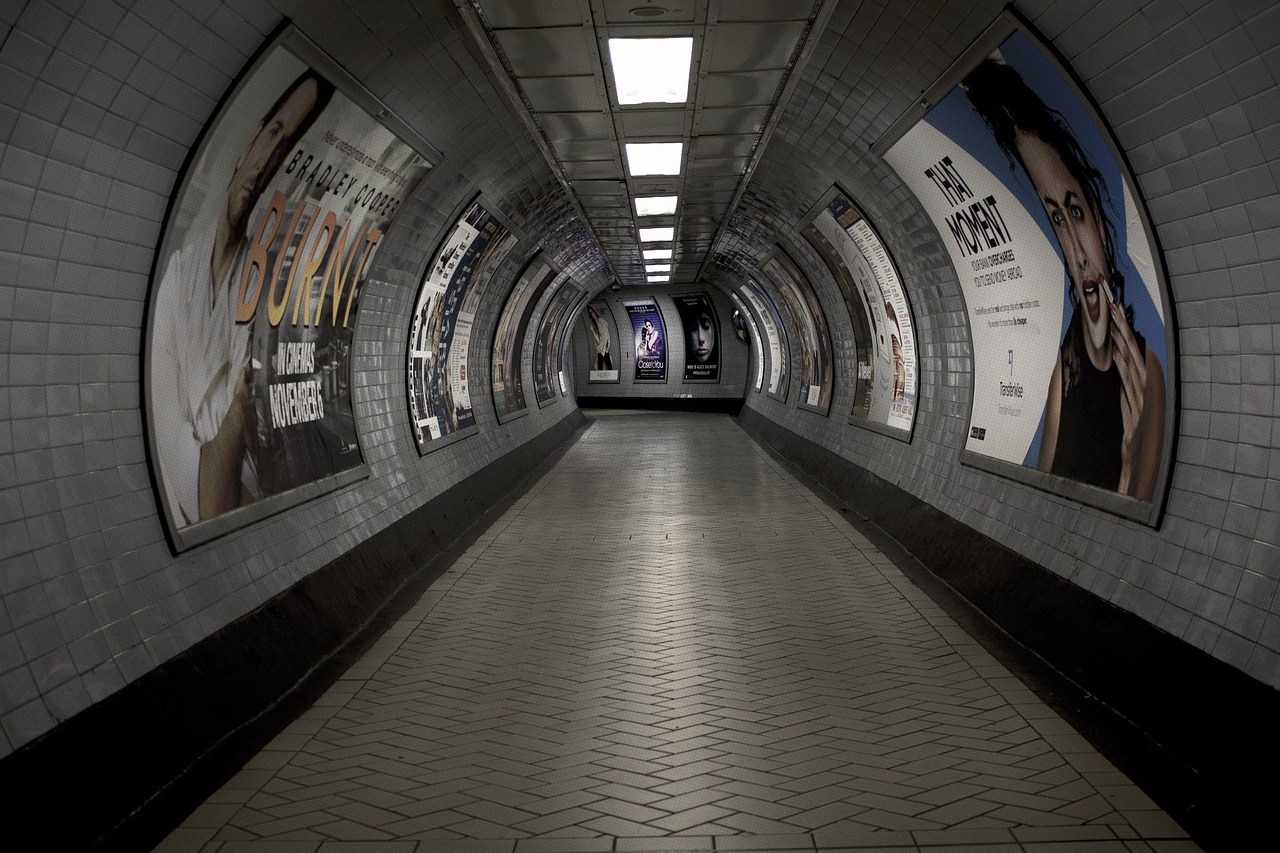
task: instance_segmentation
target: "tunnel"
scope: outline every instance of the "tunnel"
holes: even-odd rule
[[[62,850],[268,850],[651,851],[899,849],[1245,850],[1267,846],[1280,752],[1280,356],[1280,6],[1255,0],[903,0],[11,0],[0,10],[0,598],[0,764],[11,840]],[[410,769],[356,782],[326,753],[326,823],[285,797],[335,723],[324,708],[393,712],[398,677],[419,679],[398,740],[351,748]],[[538,715],[549,708],[599,765],[581,777]],[[582,686],[606,662],[609,687]]]

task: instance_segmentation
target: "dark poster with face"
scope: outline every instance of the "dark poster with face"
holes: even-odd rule
[[[666,348],[665,331],[657,305],[651,299],[641,301],[625,301],[624,306],[630,319],[633,331],[634,357],[634,381],[666,382]]]
[[[683,325],[685,348],[685,360],[684,381],[689,382],[718,382],[720,374],[720,350],[719,341],[720,331],[716,313],[710,296],[704,293],[672,297]]]
[[[474,310],[481,287],[515,242],[505,226],[479,203],[471,204],[441,245],[424,277],[412,316],[408,369],[410,414],[419,451],[424,451],[428,442],[459,433],[476,424],[470,396],[469,353]]]
[[[1150,502],[1167,466],[1167,423],[1171,417],[1167,298],[1134,183],[1108,142],[1108,133],[1072,85],[1026,34],[1017,30],[973,68],[956,87],[885,155],[931,215],[950,253],[967,303],[974,350],[974,394],[966,452],[1043,472]]]
[[[211,124],[180,183],[154,269],[146,344],[145,401],[154,468],[172,540],[183,549],[316,494],[341,484],[335,476],[362,466],[352,402],[350,360],[360,294],[387,227],[429,166],[421,156],[289,48],[277,42],[243,78]]]

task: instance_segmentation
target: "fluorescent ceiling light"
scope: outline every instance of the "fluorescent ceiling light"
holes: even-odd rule
[[[674,227],[659,227],[655,228],[638,228],[640,242],[651,242],[670,241],[674,239]]]
[[[676,212],[677,196],[660,196],[636,197],[635,204],[638,216],[668,215]]]
[[[642,256],[646,261],[653,260],[659,260],[670,259],[672,256],[672,249],[653,249],[642,251]]]
[[[692,37],[675,38],[609,38],[610,57],[618,103],[623,105],[647,103],[685,103],[688,99],[688,87],[691,65]]]
[[[666,143],[629,143],[625,144],[629,173],[634,177],[649,175],[678,175],[680,172],[683,142],[668,142]]]
[[[648,282],[652,283],[669,282],[670,278],[670,275],[650,275],[646,278]]]
[[[672,266],[669,262],[665,264],[646,264],[645,269],[647,273],[653,273],[670,272]]]

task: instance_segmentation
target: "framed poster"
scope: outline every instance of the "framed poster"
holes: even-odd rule
[[[936,92],[936,105],[888,148],[885,157],[914,192],[940,232],[956,270],[966,304],[974,351],[973,403],[963,461],[1147,523],[1156,523],[1170,463],[1176,383],[1172,315],[1162,261],[1133,179],[1105,125],[1067,73],[1011,14],[990,30],[965,59],[958,80]]]
[[[557,289],[568,276],[558,273],[544,253],[539,252],[525,266],[508,296],[495,330],[491,358],[492,386],[496,414],[500,424],[528,412],[523,387],[523,354],[526,330],[531,324],[533,311],[545,292]]]
[[[574,308],[585,294],[584,290],[566,276],[552,296],[550,303],[543,313],[534,345],[534,385],[535,395],[540,407],[555,401],[562,392],[559,375],[561,362],[563,333]]]
[[[801,232],[829,267],[846,304],[853,327],[857,364],[854,399],[849,421],[908,441],[910,437],[916,409],[918,377],[916,341],[910,304],[898,271],[873,226],[840,188],[834,188],[825,195]]]
[[[588,383],[619,383],[620,371],[614,359],[614,343],[617,339],[617,333],[612,312],[604,299],[589,303],[584,313],[583,318],[587,333],[587,340],[593,360],[588,369]]]
[[[748,277],[740,283],[740,293],[753,310],[763,326],[769,357],[769,374],[766,395],[785,402],[789,389],[790,370],[789,363],[789,345],[779,311],[772,299],[759,283]]]
[[[755,376],[753,384],[757,393],[762,392],[766,369],[764,349],[767,345],[763,340],[757,323],[753,314],[742,301],[737,293],[730,293],[730,297],[735,306],[733,318],[736,334],[743,343],[747,343],[754,351],[755,357]]]
[[[511,229],[490,210],[486,202],[478,200],[468,204],[433,256],[425,272],[415,303],[410,331],[407,372],[411,427],[419,453],[425,453],[473,432],[477,429],[470,394],[470,372],[469,355],[472,327],[481,289],[517,240]]]
[[[634,380],[638,382],[666,382],[666,334],[659,309],[652,299],[623,301],[632,326],[634,350]]]
[[[826,415],[829,409],[834,382],[831,342],[825,318],[812,287],[801,271],[779,246],[774,255],[761,264],[760,270],[767,276],[782,299],[796,329],[800,351],[800,386],[796,406]]]
[[[705,293],[672,296],[682,325],[685,351],[684,382],[720,382],[720,328],[714,305],[710,296]]]
[[[144,401],[150,457],[170,543],[178,552],[368,475],[359,444],[351,387],[352,342],[362,293],[385,233],[437,154],[293,27],[287,25],[246,69],[202,135],[177,185],[152,273],[144,351]]]

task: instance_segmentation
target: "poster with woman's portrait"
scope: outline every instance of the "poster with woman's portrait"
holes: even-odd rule
[[[666,382],[666,345],[665,330],[659,309],[652,299],[624,301],[624,306],[632,324],[634,351],[634,381]]]
[[[418,450],[425,454],[431,442],[462,433],[476,425],[470,394],[468,354],[475,309],[482,286],[516,241],[505,225],[479,202],[470,204],[437,250],[422,281],[412,317],[407,371],[411,422]]]
[[[974,351],[974,393],[965,462],[992,460],[1034,470],[1143,502],[1151,502],[1166,474],[1172,415],[1172,330],[1158,252],[1147,228],[1143,204],[1104,127],[1070,81],[1025,32],[1018,29],[977,60],[960,83],[885,154],[935,222],[951,256],[966,301]],[[1072,496],[1139,518],[1150,517],[1149,508],[1124,509],[1124,503],[1077,488]],[[1053,483],[1032,478],[1028,481],[1050,489]]]
[[[592,361],[588,373],[588,383],[619,383],[620,370],[615,362],[614,348],[617,336],[613,315],[606,302],[601,299],[589,304],[583,314],[583,320],[587,333],[587,341],[591,348]]]
[[[349,483],[364,470],[352,398],[351,358],[362,293],[387,229],[430,165],[417,149],[370,113],[369,99],[319,50],[290,28],[247,70],[208,127],[177,188],[153,272],[146,334],[144,397],[152,464],[169,534],[176,551],[187,548]]]
[[[720,377],[720,329],[714,305],[709,295],[705,293],[672,296],[683,328],[685,350],[684,382],[718,382]]]

